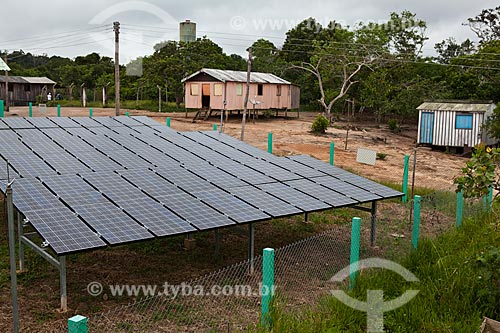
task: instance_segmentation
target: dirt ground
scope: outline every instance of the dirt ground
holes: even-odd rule
[[[62,332],[66,321],[72,314],[88,314],[101,313],[133,300],[127,299],[116,300],[90,297],[86,291],[87,284],[92,281],[98,281],[104,285],[113,284],[161,284],[166,281],[176,283],[194,278],[245,259],[247,247],[247,232],[245,228],[229,228],[222,231],[220,257],[214,258],[214,233],[200,233],[196,235],[197,247],[192,251],[183,250],[183,237],[178,237],[73,255],[68,258],[68,276],[69,312],[64,314],[57,312],[59,289],[57,271],[34,253],[29,253],[27,258],[28,272],[19,276],[20,306],[24,332]],[[411,127],[405,128],[402,133],[393,134],[384,125],[380,128],[372,124],[359,122],[354,125],[356,129],[349,132],[348,149],[345,151],[345,123],[338,122],[321,137],[309,133],[315,113],[300,114],[301,118],[287,118],[258,119],[255,124],[249,119],[246,126],[245,141],[262,149],[267,149],[267,132],[273,132],[273,153],[281,155],[308,154],[325,161],[329,159],[329,142],[335,142],[335,164],[379,181],[401,182],[403,171],[403,156],[413,152],[417,129]],[[361,214],[365,223],[361,233],[366,243],[369,238],[369,219],[366,213],[348,210],[330,213],[316,213],[311,216],[312,223],[304,224],[300,216],[260,223],[256,228],[256,253],[269,246],[277,248],[326,230],[330,230],[338,224],[348,223],[354,214]],[[419,149],[417,154],[416,185],[439,189],[451,189],[452,180],[466,160],[460,157],[426,149]],[[404,235],[404,242],[411,238],[405,219],[408,213],[403,205],[390,202],[379,205],[380,219],[378,234],[383,235],[374,251],[375,255],[387,251],[397,253],[401,241],[389,234]],[[130,115],[147,115],[164,124],[167,116],[171,117],[171,127],[178,131],[211,130],[218,121],[216,117],[194,123],[182,113],[163,114],[134,110],[129,110]],[[0,247],[0,333],[9,331],[11,321],[8,279],[1,280],[8,274],[8,255],[5,246]],[[375,166],[356,163],[356,152],[358,147],[369,148],[388,155],[384,160],[378,160]],[[453,224],[453,219],[445,218],[439,223],[424,225],[422,229],[424,235],[433,235],[441,233]],[[238,138],[241,130],[241,118],[234,115],[224,127],[224,132]],[[76,108],[62,108],[62,116],[87,116],[89,111]],[[12,108],[6,116],[28,116],[28,108]],[[114,109],[94,109],[94,116],[114,115]],[[6,229],[3,225],[0,229],[0,244],[6,244]],[[57,116],[56,108],[49,108],[45,116]]]

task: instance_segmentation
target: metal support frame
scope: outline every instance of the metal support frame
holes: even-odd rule
[[[371,223],[370,242],[371,246],[375,246],[376,236],[376,225],[377,217],[376,219],[377,213],[377,201],[372,201],[371,204],[371,208],[360,206],[352,206],[351,208],[362,211],[371,213]]]
[[[18,210],[17,214],[17,218],[18,238],[18,245],[19,265],[19,272],[25,272],[24,257],[24,247],[22,242],[22,238],[24,234],[23,231],[23,227],[24,227],[21,213]]]
[[[373,201],[372,203],[371,210],[371,228],[370,239],[370,243],[372,247],[375,245],[376,237],[376,231],[377,211],[377,201]]]
[[[306,211],[304,214],[304,222],[308,222],[309,220],[309,215]]]
[[[48,253],[47,253],[46,249],[42,248],[36,244],[31,240],[25,235],[21,236],[20,239],[22,243],[33,250],[48,262],[59,270],[60,276],[60,295],[61,303],[60,312],[67,312],[67,295],[66,264],[66,256],[59,256],[58,259],[55,258]]]
[[[12,304],[13,324],[13,333],[19,333],[19,311],[17,293],[17,280],[16,265],[15,242],[14,213],[14,208],[12,200],[12,183],[8,183],[6,190],[7,216],[9,241],[9,251],[10,267],[11,289]]]
[[[254,224],[250,222],[248,231],[249,233],[248,252],[249,268],[249,272],[250,274],[254,274],[255,269],[254,264],[254,255],[255,241],[254,237],[255,235],[255,231]]]

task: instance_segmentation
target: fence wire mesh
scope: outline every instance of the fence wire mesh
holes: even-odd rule
[[[190,281],[184,284],[192,288],[193,294],[181,294],[174,298],[168,295],[157,295],[144,298],[96,316],[89,318],[89,332],[169,332],[192,331],[236,331],[256,328],[259,322],[261,305],[262,257],[257,255],[253,260],[244,261]],[[275,250],[275,281],[277,301],[286,301],[287,309],[294,310],[302,306],[315,304],[320,296],[325,294],[331,289],[328,282],[331,277],[341,269],[349,265],[350,225],[340,225],[340,227]],[[214,290],[227,291],[229,295],[215,294]],[[368,255],[368,250],[363,250],[362,255]],[[194,289],[204,292],[195,294]]]

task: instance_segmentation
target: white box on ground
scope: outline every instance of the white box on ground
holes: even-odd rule
[[[376,161],[376,151],[364,148],[358,148],[357,157],[357,162],[365,164],[374,165],[375,165]]]

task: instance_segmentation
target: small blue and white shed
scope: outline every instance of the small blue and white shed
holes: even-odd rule
[[[418,107],[419,115],[417,144],[434,146],[457,147],[473,147],[480,143],[491,145],[495,144],[498,140],[489,137],[483,127],[486,120],[492,113],[496,106],[490,102],[449,101],[451,102],[425,102]]]

